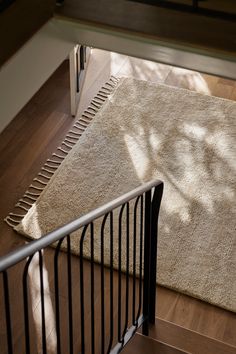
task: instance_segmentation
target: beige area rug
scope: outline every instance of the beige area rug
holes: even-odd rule
[[[58,153],[49,160],[40,175],[18,205],[22,209],[26,210],[34,203],[18,226],[21,213],[11,214],[7,219],[18,232],[33,238],[39,238],[44,234],[136,187],[146,181],[157,178],[163,181],[165,185],[159,225],[158,268],[158,284],[187,294],[236,312],[236,276],[235,190],[236,152],[235,136],[236,102],[207,96],[185,90],[123,77],[117,84],[115,79],[102,89],[80,121],[68,135]],[[73,248],[76,253],[77,240]],[[93,116],[92,122],[88,124]]]

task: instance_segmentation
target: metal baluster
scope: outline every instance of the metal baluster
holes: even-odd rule
[[[3,271],[2,273],[3,277],[4,294],[5,304],[5,313],[7,332],[7,336],[8,350],[8,354],[12,354],[13,353],[12,340],[11,320],[10,309],[9,295],[8,276],[7,271]]]
[[[161,201],[163,193],[163,183],[155,188],[152,201],[151,212],[151,242],[150,253],[151,251],[150,258],[150,283],[149,306],[149,322],[153,324],[155,323],[156,291],[156,281],[157,259],[157,252],[158,230],[157,226],[158,222],[158,219]]]
[[[140,206],[140,228],[139,232],[140,242],[139,263],[140,267],[139,274],[139,304],[136,318],[136,322],[137,322],[141,312],[142,302],[142,275],[143,257],[143,195],[141,195]]]
[[[24,311],[24,317],[25,335],[25,352],[26,354],[30,354],[30,339],[29,324],[28,305],[28,289],[27,284],[28,272],[29,266],[33,257],[33,256],[34,255],[30,256],[24,268],[23,277],[23,293]]]
[[[85,338],[84,319],[84,283],[83,264],[83,247],[84,237],[85,237],[88,226],[87,224],[83,229],[82,235],[80,241],[80,297],[81,317],[81,354],[84,354],[85,352]]]
[[[70,235],[67,235],[67,267],[68,287],[68,309],[69,329],[69,342],[70,354],[73,354],[73,315],[72,296],[72,283],[71,264],[71,244]]]
[[[94,226],[92,222],[90,225],[90,239],[91,245],[90,243],[91,251],[91,353],[94,354],[95,352],[95,325],[94,306]]]
[[[61,239],[58,243],[56,249],[54,259],[54,281],[55,301],[55,310],[56,324],[57,344],[57,354],[61,354],[61,344],[60,325],[60,311],[59,294],[59,290],[58,271],[58,258],[61,245],[63,241],[63,239]]]
[[[125,310],[125,321],[123,333],[123,338],[128,328],[129,312],[129,204],[127,201],[126,206],[126,300],[125,305],[126,303]]]
[[[104,291],[104,230],[108,214],[106,214],[103,219],[101,229],[101,354],[104,354],[105,350],[105,310]]]
[[[133,300],[132,311],[132,324],[135,325],[136,323],[135,309],[136,307],[136,240],[137,234],[136,236],[137,224],[137,209],[138,203],[140,199],[140,196],[137,198],[136,199],[134,207],[134,211],[133,230],[133,291],[132,296]]]
[[[39,253],[39,262],[40,280],[40,286],[41,304],[41,309],[42,327],[42,349],[44,354],[48,353],[47,352],[46,335],[45,315],[45,311],[44,294],[44,289],[43,270],[43,261],[42,250],[41,250],[37,253]]]
[[[149,318],[148,320],[149,312],[149,298],[150,276],[150,252],[151,220],[151,191],[147,191],[145,194],[145,223],[144,244],[144,273],[143,294],[143,315],[145,319],[145,321],[143,325],[143,334],[148,336]]]
[[[119,216],[119,220],[118,239],[118,341],[121,342],[122,342],[123,339],[121,335],[121,314],[122,310],[121,305],[121,292],[122,288],[121,281],[121,275],[122,255],[122,220],[123,212],[125,205],[126,204],[123,204],[120,211]]]
[[[110,339],[108,347],[107,354],[109,354],[112,347],[113,339],[113,320],[114,322],[113,315],[113,273],[113,212],[110,212]]]

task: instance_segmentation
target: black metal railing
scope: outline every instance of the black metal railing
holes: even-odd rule
[[[157,181],[147,183],[37,240],[31,242],[5,256],[0,258],[0,271],[1,275],[0,292],[0,342],[1,353],[64,353],[119,353],[141,325],[143,334],[148,335],[149,323],[154,323],[155,319],[157,242],[157,224],[164,183]]]

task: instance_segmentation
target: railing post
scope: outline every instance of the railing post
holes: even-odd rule
[[[161,201],[162,198],[164,185],[162,183],[155,188],[151,204],[151,230],[150,253],[150,280],[149,303],[149,323],[155,324],[156,294],[156,283],[157,261],[157,252],[158,230],[158,220]]]
[[[142,332],[144,335],[148,335],[149,323],[149,303],[150,281],[150,254],[151,232],[151,190],[150,190],[145,193],[145,200],[144,233],[144,267],[143,294],[143,315],[145,319],[144,323],[143,324]]]

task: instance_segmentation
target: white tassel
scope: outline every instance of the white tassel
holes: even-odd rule
[[[27,198],[33,201],[34,202],[38,199],[36,197],[32,197],[27,195],[24,195],[23,198]]]
[[[103,94],[99,91],[100,92],[96,95],[101,99],[103,99],[103,102],[105,102],[107,98],[107,96]]]
[[[16,217],[23,218],[25,215],[14,213],[9,213],[10,216],[15,216]]]
[[[41,193],[35,193],[28,191],[27,190],[25,194],[29,194],[31,196],[39,197]]]
[[[16,207],[26,211],[27,213],[29,209],[23,206],[19,203],[18,204],[17,202]]]
[[[68,151],[62,148],[63,147],[59,147],[56,149],[66,154],[68,154]]]
[[[53,156],[55,156],[63,160],[64,160],[64,156],[61,156],[55,153],[53,153]]]
[[[52,166],[48,164],[46,162],[42,169],[44,169],[46,167],[51,169],[55,169],[54,170],[58,168],[59,167],[54,165]],[[51,172],[51,171],[50,170],[50,172]]]
[[[87,110],[86,109],[85,113],[91,115],[93,118],[95,115],[95,113],[90,112]],[[90,108],[89,106],[88,109]]]
[[[70,150],[72,148],[74,144],[70,142],[72,145],[67,144],[64,140],[64,142],[62,144],[69,148]]]
[[[33,204],[34,203],[30,203],[24,200],[25,199],[20,199],[19,202],[23,203],[31,207]]]
[[[47,163],[48,162],[55,164],[60,164],[60,162],[49,159],[47,159]]]
[[[87,109],[95,113],[97,113],[97,109],[93,108],[94,107],[89,106]],[[94,113],[94,115],[95,115],[95,114]]]
[[[53,173],[54,175],[54,171],[49,170],[48,168],[42,167],[42,171],[44,171],[52,175]],[[54,170],[57,168],[53,168]],[[46,166],[46,165],[45,164],[45,166]],[[39,173],[39,175],[40,175],[40,174]],[[43,176],[44,178],[44,175]]]
[[[49,180],[51,179],[52,178],[41,173],[38,174],[38,175],[48,180]]]
[[[77,135],[75,136],[80,136],[81,134],[77,132],[70,130],[69,133],[72,134]]]
[[[82,114],[82,117],[88,119],[90,122],[93,118],[88,116],[84,114]]]
[[[4,219],[4,220],[7,224],[13,228],[19,224],[19,221],[15,221],[10,217],[9,216]]]
[[[47,186],[47,183],[43,181],[36,177],[36,178],[33,179],[33,181],[35,181],[45,186],[46,184]]]

